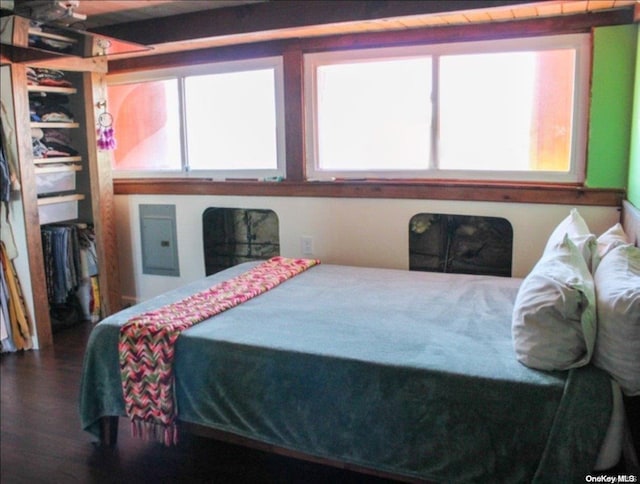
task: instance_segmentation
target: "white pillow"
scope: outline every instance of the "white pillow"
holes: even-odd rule
[[[590,361],[595,343],[596,327],[595,293],[593,280],[583,256],[567,234],[561,243],[549,247],[528,276],[523,281],[519,289],[514,306],[512,322],[512,333],[514,348],[519,361],[529,367],[544,370],[564,370],[585,365]]]
[[[582,254],[589,270],[592,270],[592,263],[593,255],[596,251],[596,240],[595,235],[591,233],[586,223],[576,208],[572,208],[569,215],[556,227],[550,236],[545,247],[544,252],[562,243],[566,234],[578,248]]]
[[[596,294],[598,322],[598,332],[593,361],[595,365],[607,371],[618,383],[626,395],[633,396],[640,395],[640,248],[624,244],[613,249],[603,258],[594,275]]]
[[[595,273],[598,264],[606,254],[616,247],[629,244],[630,242],[621,224],[617,222],[616,224],[600,235],[597,239],[597,246],[595,256],[592,262],[592,273]]]

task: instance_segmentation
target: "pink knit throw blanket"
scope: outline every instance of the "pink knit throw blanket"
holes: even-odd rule
[[[176,340],[182,331],[200,322],[263,293],[320,262],[318,260],[275,257],[229,280],[219,283],[208,289],[156,310],[141,314],[126,322],[120,329],[119,352],[122,385],[126,411],[132,422],[132,432],[135,437],[158,440],[168,445],[177,443],[177,428],[176,423],[177,411],[174,390],[173,360]]]

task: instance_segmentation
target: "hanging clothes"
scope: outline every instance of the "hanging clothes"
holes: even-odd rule
[[[0,297],[4,311],[0,322],[4,325],[7,338],[2,340],[2,351],[11,351],[31,349],[33,347],[31,327],[31,323],[22,292],[19,280],[12,261],[8,257],[3,243],[0,243],[0,265],[1,269],[0,276]]]
[[[0,107],[2,111],[2,116],[0,116],[0,225],[0,241],[4,243],[7,254],[11,260],[18,256],[18,252],[11,223],[10,211],[12,199],[12,192],[20,192],[21,186],[18,177],[18,172],[15,161],[11,156],[11,151],[6,148],[11,145],[6,141],[11,138],[12,130],[4,123],[3,119],[8,115],[4,104],[0,103]]]
[[[0,203],[4,204],[7,208],[10,200],[11,190],[11,176],[9,164],[4,152],[4,148],[3,145],[0,145]]]
[[[18,254],[10,221],[11,193],[20,189],[15,165],[5,150],[7,135],[3,121],[6,114],[5,107],[2,103],[2,117],[0,117],[0,247],[0,345],[2,352],[14,351],[28,349],[32,347],[31,329],[32,327],[22,294],[19,280],[12,261]]]
[[[61,304],[65,303],[70,293],[78,286],[80,277],[80,264],[79,245],[76,225],[42,225],[41,230],[45,264],[45,273],[47,285],[49,303],[54,304]]]
[[[76,296],[80,303],[84,319],[96,323],[100,318],[100,307],[99,292],[97,284],[98,266],[95,238],[95,234],[92,227],[79,225],[78,228],[78,237],[80,249],[80,257],[81,279],[80,284],[76,292]]]
[[[94,301],[98,299],[93,290],[92,279],[98,274],[98,270],[95,240],[95,234],[92,227],[84,224],[49,224],[41,227],[45,274],[52,326],[53,330],[76,324],[83,321],[97,321],[94,306]]]
[[[0,262],[0,340],[2,352],[9,352],[16,351],[12,338],[9,315],[8,304],[9,299],[7,286],[5,280],[3,266]]]

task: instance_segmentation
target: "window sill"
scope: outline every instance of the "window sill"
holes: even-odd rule
[[[114,194],[119,195],[148,194],[153,195],[202,195],[247,196],[309,197],[417,199],[478,201],[608,206],[621,206],[626,192],[622,189],[605,189],[587,188],[580,185],[453,181],[431,181],[399,180],[302,182],[286,181],[279,182],[259,181],[212,181],[207,179],[161,178],[146,178],[142,179],[114,179]]]

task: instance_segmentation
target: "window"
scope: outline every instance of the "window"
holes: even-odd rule
[[[117,144],[113,159],[113,169],[120,171],[178,171],[182,169],[180,135],[180,125],[178,79],[169,79],[111,86],[108,89],[109,105],[114,117]]]
[[[191,173],[196,176],[217,178],[254,178],[284,175],[284,117],[282,84],[282,65],[280,57],[247,61],[230,62],[173,70],[153,71],[132,75],[117,75],[109,77],[108,97],[115,124],[117,144],[113,159],[113,168],[117,176],[173,176]]]
[[[305,54],[305,89],[307,100],[307,175],[313,178],[446,178],[575,182],[583,180],[586,137],[589,73],[590,37],[586,34],[523,39]]]

